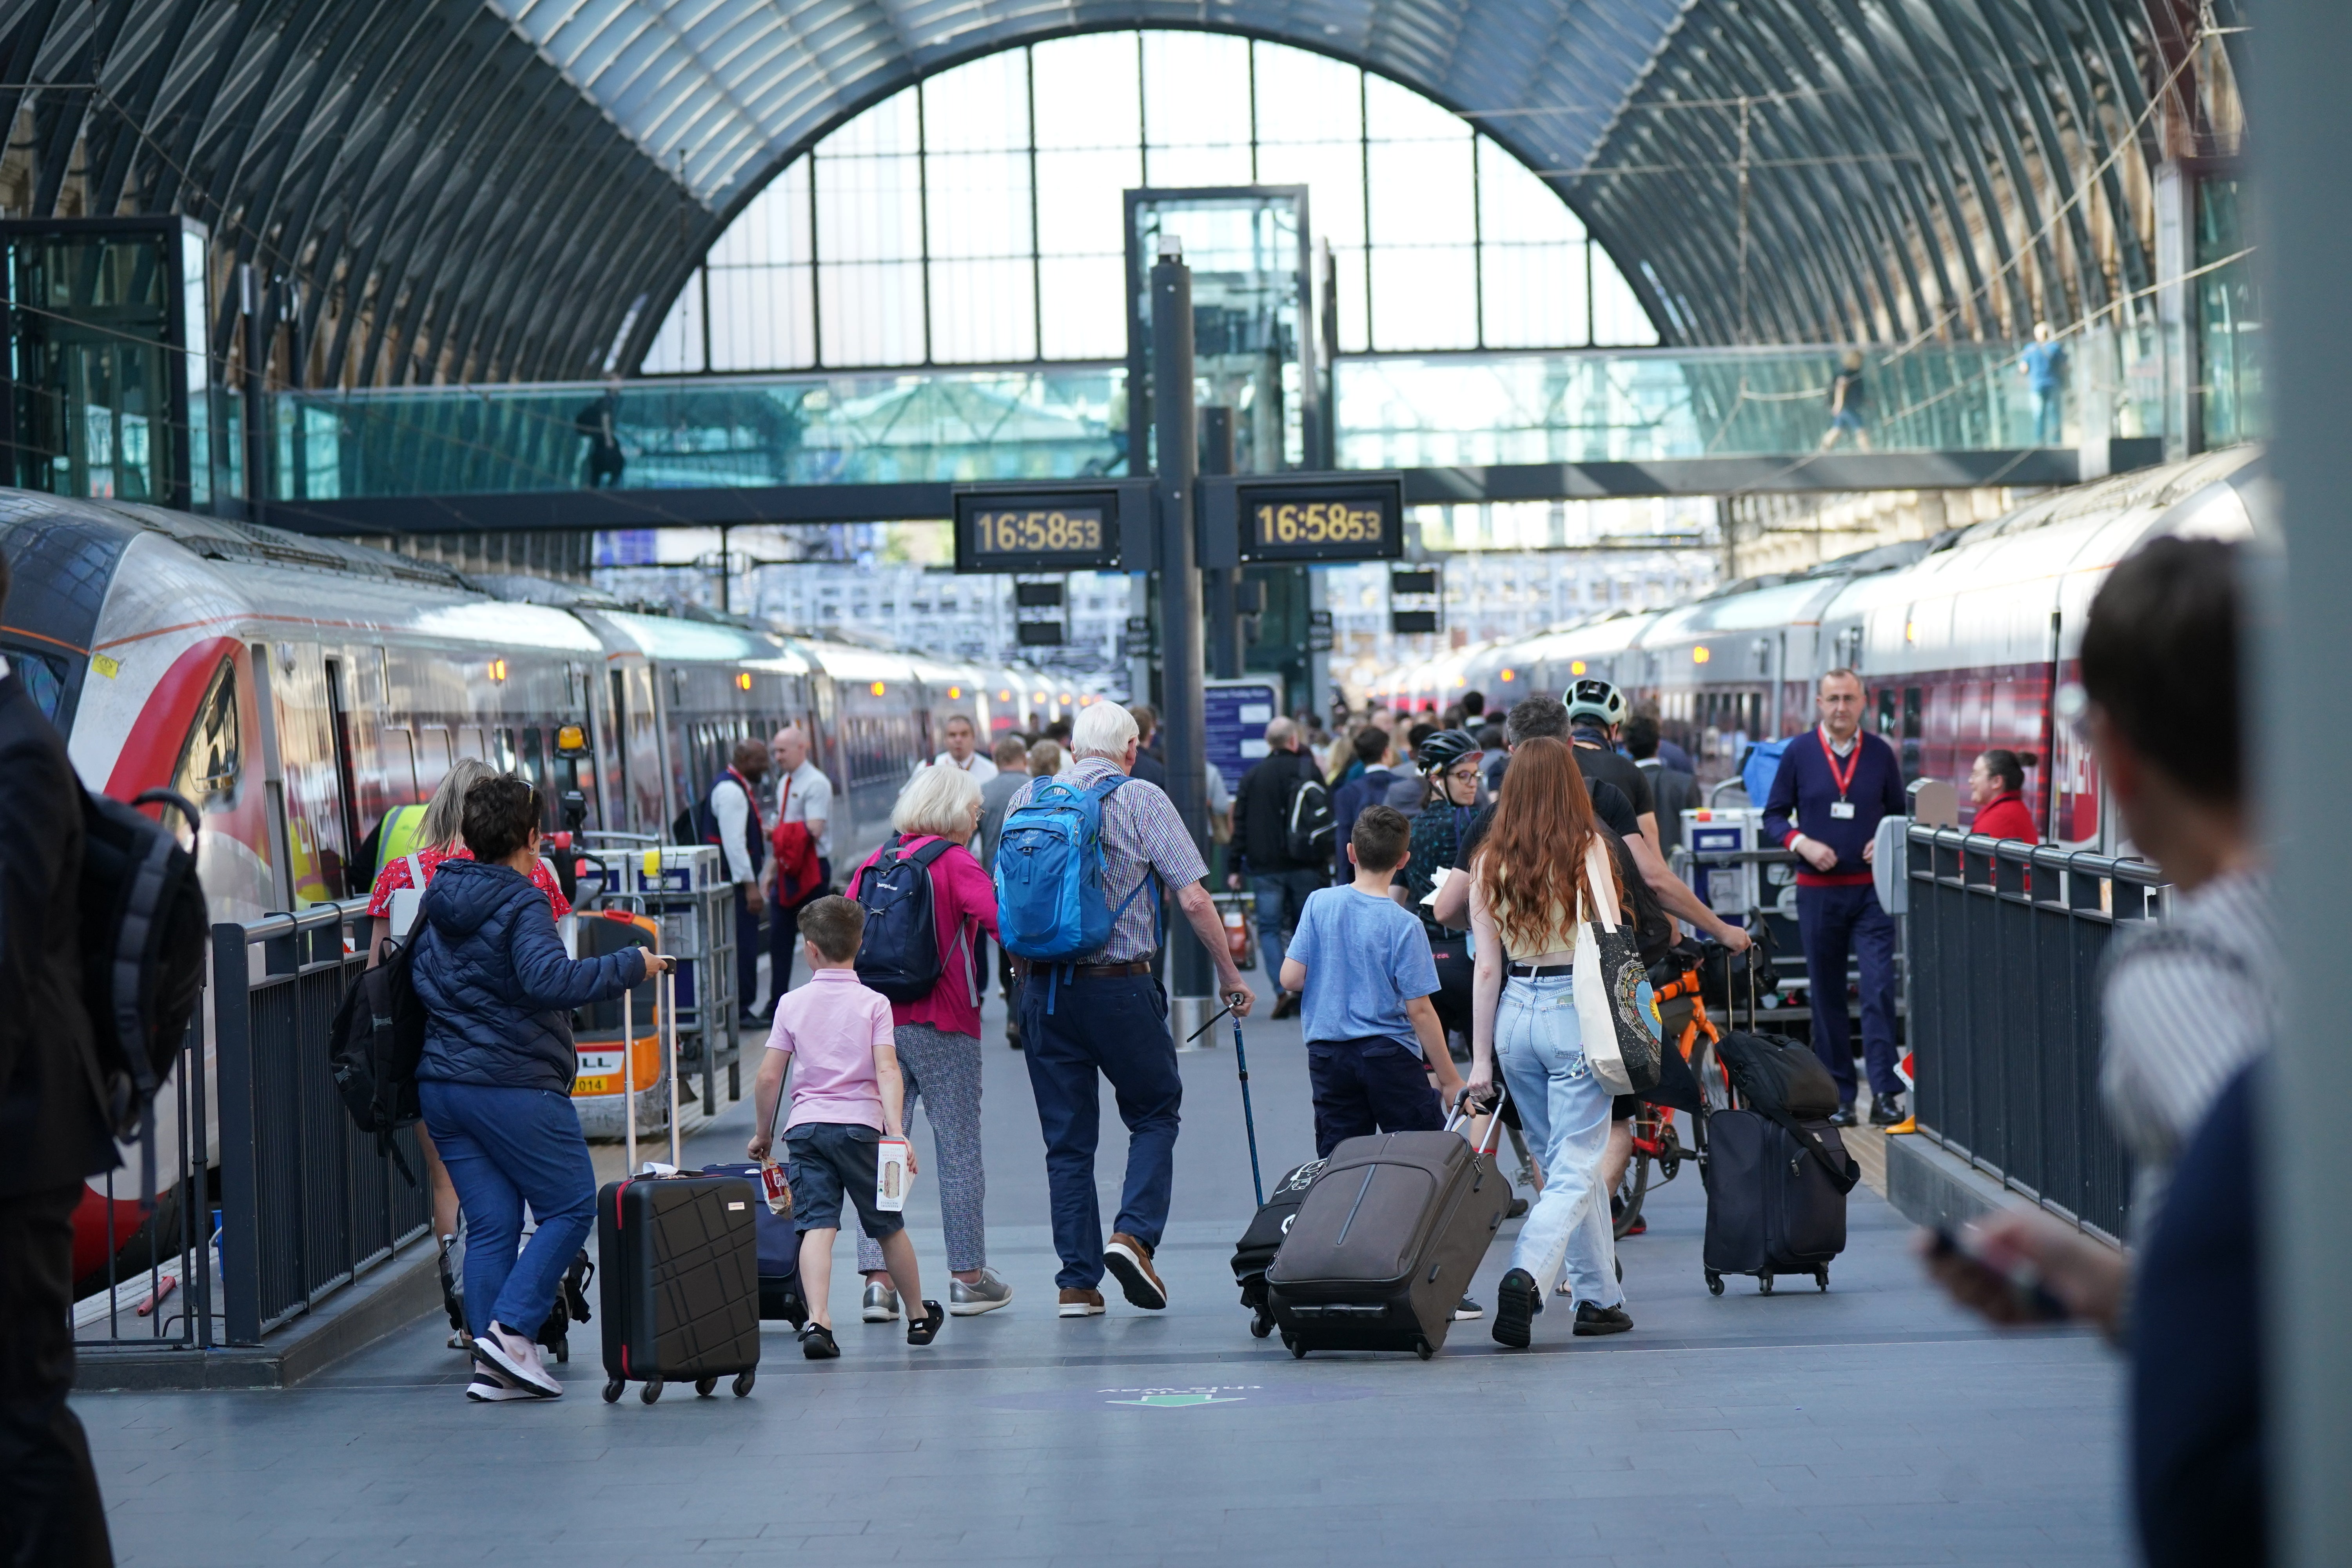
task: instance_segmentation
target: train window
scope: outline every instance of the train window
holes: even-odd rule
[[[495,731],[496,749],[493,763],[501,773],[516,773],[518,757],[515,729],[502,726]]]
[[[455,733],[457,756],[485,761],[489,761],[485,741],[485,731],[480,726],[460,726]]]
[[[1902,689],[1902,738],[1907,740],[1919,740],[1922,734],[1922,688],[1907,687]]]
[[[543,762],[542,732],[537,725],[523,728],[521,731],[520,768],[522,775],[537,784],[544,784],[548,782]]]
[[[1894,688],[1885,688],[1877,692],[1878,731],[1883,737],[1895,734],[1897,696]]]
[[[208,811],[226,810],[233,803],[241,760],[241,724],[233,660],[224,658],[196,710],[173,778],[172,789]]]
[[[58,658],[12,645],[0,645],[0,656],[5,656],[12,672],[16,674],[46,719],[55,722],[64,692],[68,673],[67,666]]]

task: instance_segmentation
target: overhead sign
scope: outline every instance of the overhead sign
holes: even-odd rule
[[[1336,562],[1393,559],[1402,556],[1402,486],[1398,474],[1325,472],[1202,478],[1204,534],[1203,565],[1221,565],[1229,558],[1253,562]]]
[[[956,570],[961,573],[1013,573],[1118,569],[1119,562],[1118,495],[1115,489],[1084,490],[1057,487],[1029,493],[1015,491],[960,491],[955,498]]]

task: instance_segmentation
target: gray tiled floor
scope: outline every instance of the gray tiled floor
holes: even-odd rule
[[[1825,1297],[1807,1287],[1760,1298],[1746,1280],[1710,1299],[1698,1278],[1700,1198],[1694,1172],[1654,1196],[1652,1230],[1622,1248],[1636,1331],[1600,1342],[1570,1340],[1563,1313],[1538,1318],[1535,1354],[1499,1354],[1481,1323],[1463,1323],[1439,1358],[1289,1356],[1247,1334],[1226,1265],[1250,1193],[1229,1035],[1215,1052],[1184,1058],[1188,1096],[1171,1230],[1160,1260],[1175,1300],[1166,1315],[1056,1321],[1036,1124],[1021,1058],[991,1037],[987,1077],[992,1259],[1020,1293],[1008,1311],[951,1322],[928,1351],[854,1321],[854,1276],[835,1281],[845,1358],[808,1364],[777,1334],[751,1397],[600,1403],[593,1323],[577,1334],[572,1392],[556,1405],[469,1406],[459,1394],[464,1363],[427,1324],[293,1392],[82,1397],[122,1563],[171,1564],[741,1563],[1449,1563],[1689,1565],[2096,1564],[2123,1562],[2116,1367],[2096,1342],[2075,1336],[1991,1337],[1927,1292],[1904,1247],[1908,1226],[1866,1190],[1853,1196],[1852,1243]],[[1259,1134],[1271,1170],[1309,1151],[1303,1052],[1295,1025],[1251,1026]],[[918,1183],[915,1227],[925,1269],[941,1268],[931,1186]],[[1113,1210],[1125,1138],[1111,1116],[1101,1164],[1106,1216]],[[739,1108],[700,1146],[716,1159],[748,1123]],[[1216,1403],[1133,1405],[1153,1393],[1212,1392]],[[1507,1261],[1498,1244],[1480,1278],[1483,1299]]]

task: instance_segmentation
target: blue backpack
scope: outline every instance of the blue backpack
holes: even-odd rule
[[[860,867],[851,879],[849,897],[865,910],[866,917],[855,967],[859,982],[894,1003],[911,1004],[928,999],[945,972],[937,935],[931,866],[952,844],[936,837],[910,854],[904,849],[902,837],[894,833],[870,863]]]
[[[1153,878],[1149,871],[1114,909],[1109,900],[1101,838],[1102,803],[1130,778],[1115,773],[1082,792],[1059,780],[1048,780],[1006,816],[998,840],[993,870],[1002,942],[1008,952],[1035,962],[1072,962],[1106,945],[1117,918]]]

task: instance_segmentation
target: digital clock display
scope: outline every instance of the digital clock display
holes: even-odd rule
[[[1254,560],[1334,561],[1394,558],[1402,554],[1401,492],[1393,483],[1344,484],[1327,480],[1319,483],[1292,482],[1240,486],[1237,497],[1243,557]]]
[[[1118,569],[1119,554],[1118,499],[1117,492],[1070,491],[1025,495],[1009,492],[959,495],[956,519],[957,571],[974,573],[1035,573]]]

